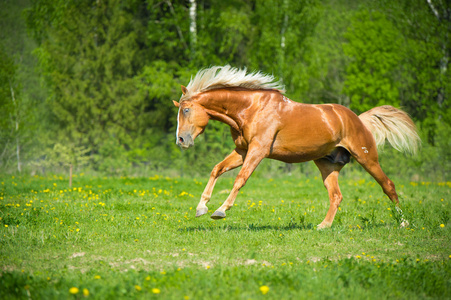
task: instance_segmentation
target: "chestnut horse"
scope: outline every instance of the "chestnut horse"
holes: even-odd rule
[[[336,104],[325,104],[317,105],[297,103],[284,96],[282,86],[274,81],[274,77],[260,73],[251,73],[228,66],[213,67],[199,71],[186,87],[182,86],[182,94],[180,102],[173,101],[178,110],[177,144],[184,149],[193,146],[195,138],[203,132],[210,119],[217,120],[229,125],[236,148],[221,162],[214,167],[196,210],[196,218],[208,212],[207,204],[211,197],[214,186],[219,176],[242,165],[227,200],[210,217],[214,219],[226,218],[226,213],[233,205],[238,193],[263,158],[274,159],[289,163],[303,162],[313,160],[319,169],[330,200],[330,207],[324,220],[319,224],[318,228],[330,227],[343,198],[338,185],[338,174],[352,156],[381,186],[385,194],[398,206],[399,200],[393,183],[385,174],[379,165],[377,147],[387,139],[393,147],[400,151],[416,152],[420,141],[415,125],[405,112],[390,106],[376,107],[358,116],[346,107]]]

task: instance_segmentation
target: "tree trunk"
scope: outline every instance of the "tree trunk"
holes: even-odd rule
[[[18,113],[19,115],[18,106],[15,97],[14,90],[11,83],[10,84],[11,95],[14,107],[15,114],[14,119],[15,127],[16,145],[16,150],[17,164],[17,168],[20,173],[21,171],[20,152],[19,132],[19,123],[18,119],[19,119]]]
[[[197,31],[196,14],[197,16],[196,9],[197,5],[196,0],[190,0],[189,17],[190,15],[190,35],[191,37],[190,42],[190,46],[192,53],[192,55],[194,55],[196,47],[197,41]]]

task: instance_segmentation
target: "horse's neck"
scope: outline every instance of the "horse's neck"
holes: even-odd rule
[[[199,98],[199,103],[204,107],[211,118],[227,124],[239,132],[241,131],[241,122],[239,114],[241,112],[252,104],[250,97],[243,97],[243,95],[237,91],[226,89],[223,89],[206,92]]]

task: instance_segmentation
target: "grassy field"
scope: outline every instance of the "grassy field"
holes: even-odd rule
[[[317,231],[316,226],[325,217],[328,207],[327,193],[318,177],[269,179],[252,177],[239,195],[235,205],[224,220],[214,221],[207,216],[195,218],[195,210],[207,178],[169,178],[156,175],[146,178],[106,178],[75,176],[72,188],[68,188],[68,179],[61,177],[18,177],[2,175],[0,181],[0,299],[118,299],[122,298],[165,299],[318,299],[451,298],[451,224],[450,220],[451,182],[407,182],[394,178],[408,227],[400,228],[400,218],[392,204],[370,177],[354,178],[342,177],[340,183],[344,199],[331,229]],[[227,177],[219,180],[209,206],[211,213],[224,201],[234,179]]]

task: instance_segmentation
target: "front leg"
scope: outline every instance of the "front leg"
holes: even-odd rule
[[[246,155],[246,151],[241,149],[235,148],[232,153],[228,155],[225,159],[214,167],[211,173],[211,175],[202,195],[199,203],[196,210],[196,217],[202,216],[208,212],[208,208],[206,205],[210,200],[216,182],[219,176],[226,172],[236,168],[242,165]]]
[[[226,200],[221,207],[216,210],[211,216],[212,219],[221,219],[226,217],[225,211],[230,209],[232,207],[240,189],[243,187],[250,176],[263,158],[267,157],[268,151],[262,148],[255,145],[252,148],[250,144],[248,152],[245,158],[243,166],[236,178],[233,188],[231,192]]]

